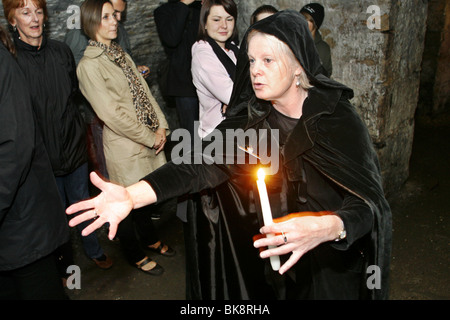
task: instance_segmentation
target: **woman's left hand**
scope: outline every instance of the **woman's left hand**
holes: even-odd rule
[[[300,258],[307,252],[322,243],[334,240],[343,228],[343,221],[336,215],[329,212],[322,214],[311,213],[311,215],[303,214],[292,214],[278,220],[274,220],[274,224],[269,226],[265,226],[260,229],[261,234],[273,234],[276,236],[270,237],[264,237],[259,239],[254,242],[255,248],[262,248],[270,246],[274,246],[274,248],[265,250],[260,253],[260,258],[267,258],[271,256],[282,255],[292,253],[290,257],[280,268],[279,273],[283,274],[299,261]]]
[[[156,149],[156,154],[157,154],[162,151],[164,147],[167,140],[166,135],[166,130],[163,128],[158,128],[155,132],[155,142],[153,148]]]

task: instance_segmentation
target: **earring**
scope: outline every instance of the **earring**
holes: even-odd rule
[[[299,88],[301,86],[300,75],[298,75],[297,78],[296,87]]]
[[[12,26],[14,32],[18,31],[17,30],[17,27],[16,26]]]

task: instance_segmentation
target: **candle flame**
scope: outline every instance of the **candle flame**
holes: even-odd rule
[[[264,181],[265,177],[265,170],[262,168],[260,168],[257,173],[258,179],[258,180],[263,181]]]

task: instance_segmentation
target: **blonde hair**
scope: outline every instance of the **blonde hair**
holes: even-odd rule
[[[313,87],[310,83],[306,73],[300,63],[295,56],[293,52],[288,45],[274,36],[266,33],[261,32],[257,30],[252,30],[249,34],[247,40],[247,45],[255,35],[262,35],[268,42],[271,47],[275,53],[278,53],[280,57],[284,60],[285,64],[293,69],[300,67],[302,70],[301,74],[298,77],[299,86],[306,90],[307,90]]]

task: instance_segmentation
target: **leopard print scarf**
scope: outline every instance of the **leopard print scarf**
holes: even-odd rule
[[[107,55],[109,57],[121,68],[127,80],[132,96],[134,106],[136,110],[138,121],[150,128],[152,131],[156,131],[159,126],[159,121],[155,111],[148,97],[140,80],[131,67],[126,58],[125,53],[121,47],[112,40],[110,46],[106,46],[105,44],[95,41],[89,39],[89,45],[103,49]]]

